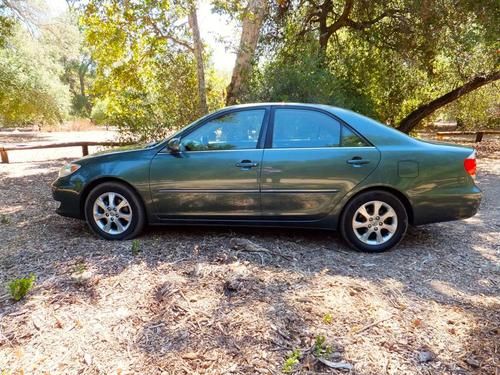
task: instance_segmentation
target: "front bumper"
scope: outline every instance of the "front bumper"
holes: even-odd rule
[[[80,196],[79,192],[72,189],[64,183],[63,179],[58,179],[53,182],[51,186],[53,199],[61,203],[57,209],[56,208],[56,213],[62,216],[76,218],[80,219],[84,219]]]

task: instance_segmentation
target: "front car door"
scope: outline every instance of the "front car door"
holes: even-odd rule
[[[349,127],[342,123],[330,114],[322,111],[303,107],[273,107],[269,135],[263,157],[261,176],[261,198],[263,215],[270,218],[274,217],[305,220],[318,219],[327,215],[341,198],[369,175],[376,167],[380,158],[380,152]]]
[[[174,218],[188,219],[229,217],[234,218],[260,215],[259,177],[263,151],[263,138],[269,111],[266,106],[257,108],[232,110],[210,117],[200,125],[188,130],[187,134],[181,134],[181,150],[177,153],[171,153],[166,149],[156,155],[151,164],[150,173],[150,186],[158,216],[165,219]]]

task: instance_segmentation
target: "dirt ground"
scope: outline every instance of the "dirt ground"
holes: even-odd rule
[[[56,132],[22,131],[9,132],[5,131],[0,131],[0,146],[16,146],[57,143],[88,141],[100,142],[109,141],[118,141],[118,134],[116,131],[96,130],[88,131],[60,131]],[[15,163],[31,161],[41,161],[62,158],[78,158],[82,156],[82,147],[67,147],[63,148],[42,149],[29,151],[9,151],[8,154],[10,162]],[[89,146],[89,152],[93,153],[102,149],[100,146]]]
[[[350,250],[335,233],[321,231],[211,228],[149,228],[137,241],[111,242],[97,239],[81,221],[60,217],[54,213],[57,204],[51,199],[50,184],[64,160],[20,162],[0,166],[0,373],[123,374],[277,374],[289,369],[292,373],[409,374],[500,374],[500,312],[500,147],[484,145],[480,152],[478,183],[485,195],[479,214],[467,220],[410,228],[405,240],[395,250],[382,254],[365,254]],[[32,273],[37,277],[36,286],[25,299],[14,303],[3,286],[11,280]]]

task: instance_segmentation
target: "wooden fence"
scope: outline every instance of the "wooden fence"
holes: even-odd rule
[[[66,143],[58,143],[37,145],[17,146],[10,146],[4,147],[0,146],[0,154],[2,163],[9,163],[8,151],[32,150],[39,149],[55,148],[74,147],[81,147],[83,156],[89,155],[89,146],[119,146],[130,145],[130,143],[110,142],[68,142]]]
[[[485,134],[489,134],[500,135],[500,130],[481,130],[479,131],[446,131],[438,132],[436,133],[437,139],[441,140],[446,136],[468,135],[475,135],[475,142],[481,142]]]

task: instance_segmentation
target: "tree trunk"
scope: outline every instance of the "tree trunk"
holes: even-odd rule
[[[456,100],[462,96],[496,80],[500,79],[500,70],[486,75],[479,75],[475,77],[461,86],[435,99],[428,103],[422,105],[416,109],[407,116],[399,123],[398,130],[408,134],[413,129],[426,117],[430,115],[438,109]]]
[[[327,24],[329,15],[329,13],[333,8],[333,4],[332,0],[325,0],[321,6],[319,7],[318,14],[319,31],[320,31],[319,37],[319,41],[320,49],[324,57],[326,57],[326,52],[329,39],[332,34]]]
[[[85,63],[81,63],[81,64],[78,71],[80,87],[80,94],[83,98],[84,97],[86,96],[85,83],[85,76],[87,71],[88,65]]]
[[[247,78],[248,80],[252,67],[252,63],[260,34],[261,29],[267,10],[267,4],[266,0],[249,0],[243,16],[241,38],[231,81],[227,89],[226,104],[229,105],[236,104],[246,90],[248,85]]]
[[[85,81],[85,77],[88,71],[88,69],[91,63],[90,59],[86,61],[81,61],[78,69],[78,73],[80,86],[80,95],[85,99],[85,103],[84,106],[90,116],[91,109],[92,109],[90,101],[86,94]]]
[[[328,20],[331,18],[331,14],[333,10],[333,0],[326,0],[319,6],[318,13],[318,19],[320,35],[319,36],[319,41],[320,49],[325,57],[328,44],[330,37],[340,29],[347,26],[347,22],[350,14],[353,8],[354,0],[346,0],[342,13],[331,25],[327,25]]]
[[[205,114],[208,113],[208,109],[206,91],[205,75],[204,70],[203,51],[203,47],[202,43],[198,24],[196,8],[195,3],[191,7],[188,17],[189,24],[191,28],[193,36],[194,49],[194,53],[196,61],[197,67],[198,88],[199,102],[199,109],[201,114]]]

